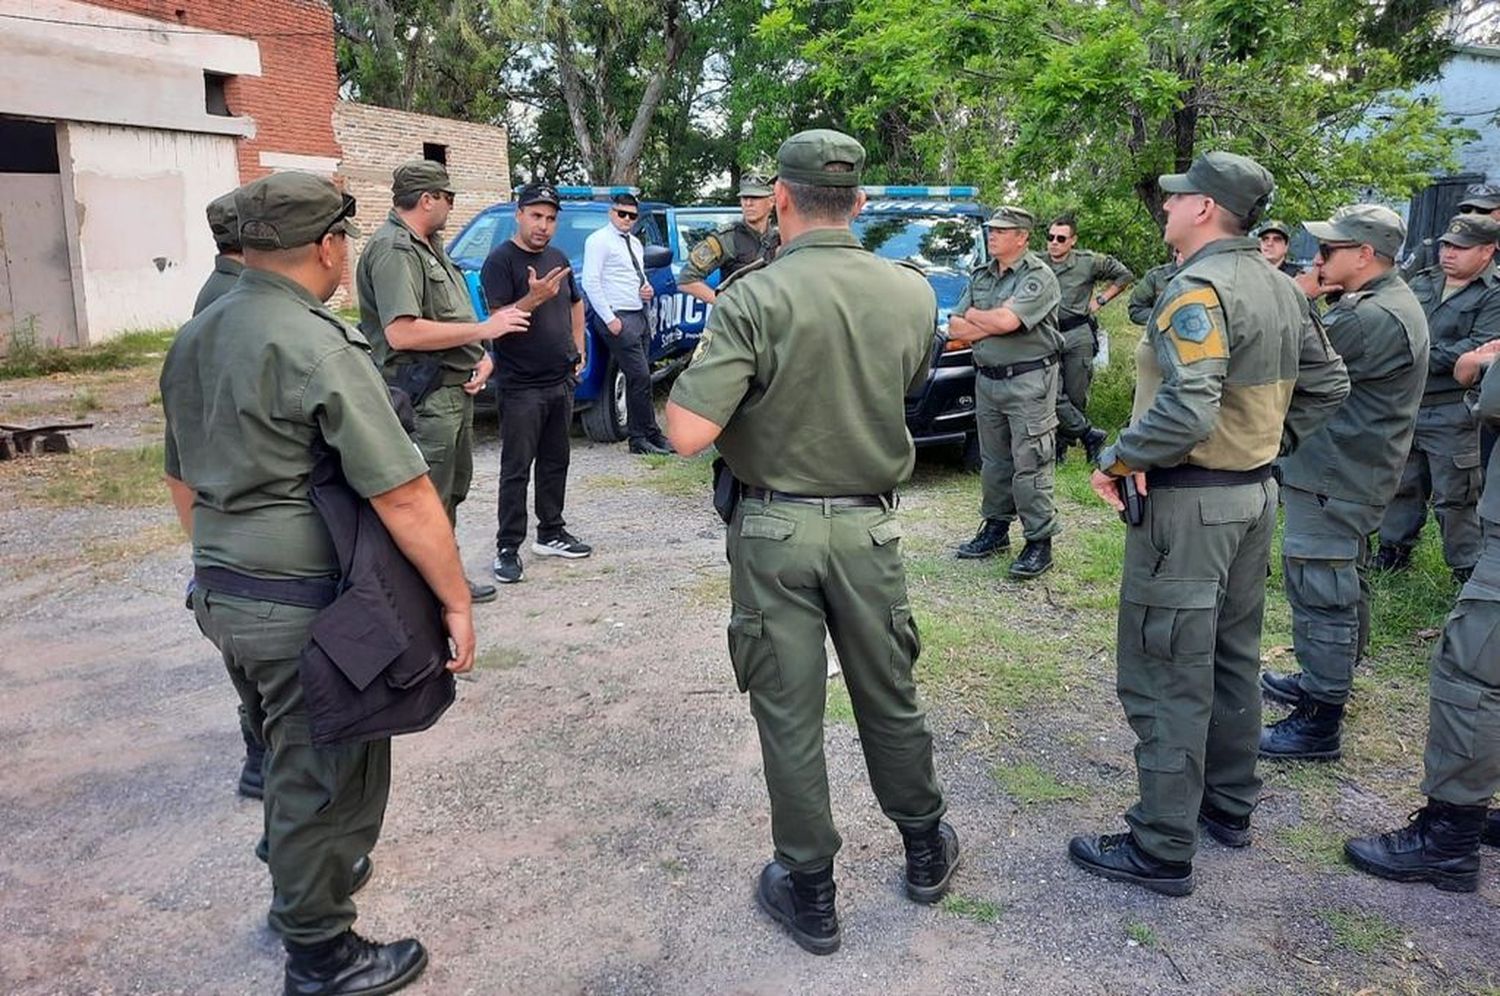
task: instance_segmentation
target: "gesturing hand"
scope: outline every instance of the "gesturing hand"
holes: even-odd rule
[[[482,338],[497,338],[515,332],[523,331],[529,327],[529,312],[512,305],[493,312],[483,323],[485,334]]]
[[[534,268],[528,265],[528,291],[527,298],[534,304],[540,305],[559,294],[561,284],[570,271],[570,266],[556,266],[544,276],[538,277]]]

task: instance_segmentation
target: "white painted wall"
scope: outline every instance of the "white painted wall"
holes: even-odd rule
[[[1478,138],[1458,149],[1459,166],[1454,173],[1483,173],[1491,183],[1500,182],[1500,125],[1495,120],[1500,111],[1500,47],[1463,46],[1459,48],[1443,69],[1439,78],[1414,88],[1410,95],[1438,100],[1446,121],[1478,132]]]
[[[80,289],[80,338],[91,344],[128,330],[176,326],[189,318],[197,291],[212,269],[215,250],[203,211],[207,202],[239,185],[234,137],[70,122],[60,125],[59,152],[65,201],[70,195],[76,212],[75,283]]]

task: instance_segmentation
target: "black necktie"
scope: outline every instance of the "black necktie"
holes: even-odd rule
[[[645,285],[647,281],[641,265],[634,252],[630,239],[630,234],[627,232],[622,232],[622,237],[625,241],[627,252],[641,285]]]

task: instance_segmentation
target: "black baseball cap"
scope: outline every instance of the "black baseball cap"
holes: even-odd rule
[[[549,204],[556,208],[560,208],[560,197],[555,186],[546,182],[535,182],[524,185],[517,193],[517,207],[525,207],[533,204],[542,203]]]

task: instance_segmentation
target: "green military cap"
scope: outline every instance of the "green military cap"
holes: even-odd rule
[[[859,142],[850,136],[831,129],[812,129],[797,133],[783,142],[777,153],[778,179],[815,186],[838,187],[854,187],[860,184],[861,171],[865,160],[865,150]],[[832,169],[838,166],[847,166],[847,170]]]
[[[1304,226],[1310,234],[1321,242],[1341,242],[1370,245],[1377,253],[1393,259],[1405,240],[1407,231],[1406,223],[1395,211],[1382,205],[1372,204],[1355,204],[1338,209],[1328,221],[1308,221]]]
[[[1291,236],[1291,230],[1287,223],[1277,220],[1269,220],[1261,225],[1256,234],[1259,237],[1269,234],[1279,234],[1285,239],[1290,240]]]
[[[742,174],[738,190],[737,197],[769,197],[773,195],[771,180],[760,171],[750,171]]]
[[[1461,208],[1467,207],[1486,212],[1493,211],[1500,207],[1500,188],[1484,184],[1474,184],[1466,189],[1464,198],[1456,207]]]
[[[241,246],[238,216],[235,205],[236,191],[231,191],[211,201],[206,208],[206,216],[216,245],[234,250]]]
[[[1455,216],[1449,223],[1446,230],[1439,238],[1439,242],[1465,248],[1500,242],[1500,223],[1485,215],[1469,214]]]
[[[392,193],[395,197],[411,193],[434,192],[455,193],[445,166],[440,163],[429,160],[413,160],[402,164],[393,171]]]
[[[1035,228],[1035,218],[1033,214],[1025,209],[1017,206],[1004,205],[997,208],[988,220],[984,221],[984,227],[998,229],[1020,229],[1031,230]]]
[[[240,219],[240,242],[247,248],[266,250],[288,249],[316,242],[326,234],[340,232],[354,237],[361,233],[349,219],[355,214],[356,204],[354,197],[340,192],[330,180],[310,173],[290,171],[272,174],[247,184],[235,192],[235,208]]]
[[[1258,208],[1264,208],[1274,187],[1274,180],[1268,171],[1252,159],[1228,152],[1216,151],[1204,154],[1193,161],[1186,173],[1159,176],[1160,189],[1168,193],[1184,194],[1195,193],[1211,197],[1220,205],[1240,218],[1247,218]]]

